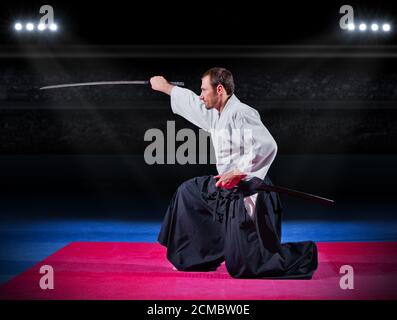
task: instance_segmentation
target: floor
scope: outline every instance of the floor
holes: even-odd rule
[[[138,299],[143,300],[190,299],[188,300],[236,299],[245,300],[274,299],[278,300],[291,299],[309,300],[316,299],[397,299],[397,242],[318,242],[319,256],[319,267],[311,280],[232,279],[223,265],[213,272],[181,272],[173,270],[171,264],[164,258],[166,249],[157,243],[129,242],[73,242],[0,287],[0,299],[39,299],[118,300]],[[39,268],[50,265],[54,273],[53,290],[43,290],[40,285],[42,275]],[[347,265],[352,268],[349,274],[350,280],[346,283],[346,276],[341,268]],[[349,283],[348,290],[343,284]]]
[[[76,243],[87,249],[87,255],[95,254],[90,244],[97,243],[125,252],[137,250],[140,245],[145,245],[156,252],[157,265],[163,265],[165,269],[160,272],[171,272],[161,246],[156,243],[156,239],[160,226],[160,221],[137,221],[125,219],[57,219],[53,218],[20,219],[4,218],[0,225],[0,241],[1,245],[0,258],[0,280],[3,285],[11,280],[21,281],[15,277],[34,268],[41,261],[55,257],[66,250],[76,250]],[[392,254],[396,248],[393,242],[397,241],[397,220],[365,220],[361,221],[355,220],[335,220],[331,221],[319,220],[292,220],[284,221],[283,228],[283,242],[298,241],[310,239],[319,243],[320,248],[329,248],[320,253],[325,264],[330,253],[336,248],[343,248],[349,244],[358,242],[372,246],[383,245],[387,247],[389,259],[397,256]],[[329,266],[320,262],[319,271],[315,274],[321,277],[327,277],[335,281],[341,276],[335,273],[337,268],[335,264],[341,264],[345,261],[333,261]],[[364,255],[365,249],[360,256],[352,257],[352,261],[360,264],[360,268],[364,270],[372,268],[369,261],[360,261],[372,258]],[[385,261],[378,268],[395,271],[395,261]],[[228,278],[224,265],[217,273],[215,277]],[[119,249],[127,245],[133,247],[129,250]],[[128,260],[128,253],[125,259],[134,265],[134,261]],[[325,272],[331,268],[334,274]],[[332,249],[327,247],[327,243],[333,245]],[[111,262],[113,258],[110,255],[107,259]],[[101,260],[99,265],[108,263]],[[380,256],[377,260],[388,258]],[[175,280],[181,280],[179,274]],[[133,267],[131,272],[138,272]],[[185,278],[190,279],[193,275],[189,275]],[[145,294],[151,294],[149,289]],[[344,251],[340,251],[343,257]],[[392,282],[393,278],[387,280]]]

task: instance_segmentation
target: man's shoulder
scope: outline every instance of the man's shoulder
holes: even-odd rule
[[[233,115],[235,116],[254,115],[256,116],[259,115],[258,111],[252,107],[240,101],[237,103],[236,103],[234,108],[233,109]]]

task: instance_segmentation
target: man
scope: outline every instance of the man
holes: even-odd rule
[[[234,95],[234,81],[231,72],[223,68],[213,68],[203,73],[200,97],[190,90],[174,86],[161,76],[152,77],[150,81],[153,89],[170,95],[172,111],[210,133],[214,148],[218,175],[193,178],[183,183],[175,193],[168,208],[158,239],[161,244],[167,247],[167,258],[178,270],[189,271],[206,271],[215,270],[224,260],[229,274],[236,278],[311,278],[317,267],[317,249],[315,243],[311,241],[281,244],[281,206],[279,196],[273,192],[258,191],[258,184],[263,183],[272,185],[267,173],[277,153],[277,145],[273,138],[261,121],[259,113],[254,109],[243,103]]]

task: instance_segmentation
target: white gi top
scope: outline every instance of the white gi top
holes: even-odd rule
[[[214,108],[208,110],[198,96],[190,90],[175,86],[171,92],[171,105],[173,113],[177,114],[183,117],[200,128],[210,133],[215,153],[217,172],[221,174],[237,169],[248,176],[243,180],[248,180],[254,176],[264,179],[277,153],[277,145],[274,139],[261,121],[259,113],[254,109],[243,103],[234,95],[230,97],[221,113]],[[253,217],[255,210],[255,204],[257,193],[244,199],[245,206],[250,217]]]

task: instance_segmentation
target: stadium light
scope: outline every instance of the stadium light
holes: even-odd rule
[[[47,30],[53,32],[58,31],[59,27],[58,24],[54,23],[53,22],[50,26],[44,23],[38,23],[36,26],[33,22],[29,21],[28,22],[24,21],[18,21],[14,23],[13,28],[15,31],[20,32],[27,31],[30,33],[39,31],[39,33],[42,33]]]
[[[31,31],[35,30],[34,29],[34,24],[32,23],[27,23],[26,26],[26,30]]]
[[[390,32],[391,30],[391,24],[389,23],[381,23],[383,24],[372,22],[374,23],[368,24],[362,21],[359,25],[355,25],[355,24],[351,22],[352,23],[348,23],[346,28],[345,29],[351,32],[357,29],[358,30],[361,32],[363,32],[369,30],[369,29],[373,31],[373,32],[377,32],[382,30],[384,32]]]
[[[354,31],[355,30],[355,26],[354,23],[349,23],[348,26],[348,30],[350,31]]]
[[[376,32],[377,30],[378,32],[379,28],[378,24],[374,23],[371,25],[371,30]]]
[[[15,22],[14,29],[17,31],[21,31],[23,28],[22,24],[18,22],[16,24]]]
[[[53,23],[54,24],[51,24],[49,28],[50,28],[51,31],[57,31],[58,27],[57,24]]]
[[[361,23],[359,26],[359,30],[361,31],[365,31],[367,28],[366,24],[365,23]]]
[[[386,23],[382,26],[383,31],[388,32],[392,29],[391,28],[390,24]]]
[[[41,23],[38,25],[38,30],[41,31],[45,30],[46,28],[45,24]]]

